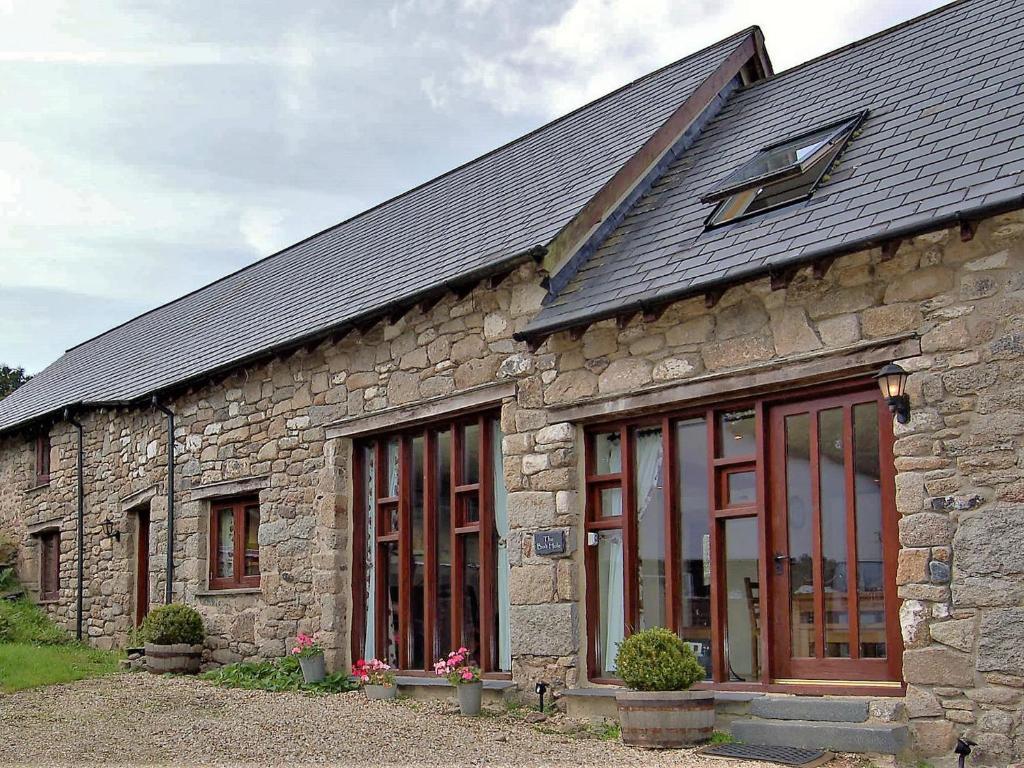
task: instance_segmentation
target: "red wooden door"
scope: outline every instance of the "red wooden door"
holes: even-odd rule
[[[876,389],[775,406],[770,410],[769,516],[774,649],[772,671],[775,679],[875,681],[899,681],[902,649],[899,627],[896,585],[897,538],[892,455],[892,419]]]
[[[140,625],[148,614],[150,606],[149,598],[150,588],[149,576],[150,566],[149,558],[150,538],[150,514],[148,508],[140,510],[137,514],[136,524],[137,528],[136,547],[136,590],[135,601],[136,611],[135,620],[136,626]]]

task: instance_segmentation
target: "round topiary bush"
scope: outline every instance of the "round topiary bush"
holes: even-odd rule
[[[140,639],[155,645],[170,645],[181,644],[198,645],[203,643],[205,635],[203,623],[200,614],[189,606],[178,604],[170,604],[154,608],[143,621],[140,632]]]
[[[617,672],[628,687],[640,691],[683,691],[705,677],[705,671],[690,648],[671,630],[656,627],[632,634],[619,644],[616,660]]]

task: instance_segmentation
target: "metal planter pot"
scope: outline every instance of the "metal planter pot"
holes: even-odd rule
[[[375,700],[390,700],[397,698],[397,686],[389,686],[366,684],[364,690],[368,699]]]
[[[481,707],[483,684],[481,680],[476,682],[460,684],[456,686],[461,715],[474,716],[479,714]]]
[[[625,744],[656,749],[677,748],[708,740],[713,733],[715,718],[714,692],[710,691],[679,691],[651,692],[630,690],[620,692],[616,695],[622,739]]]
[[[155,674],[173,673],[180,674],[197,674],[200,670],[203,649],[203,645],[179,644],[163,645],[147,643],[145,647],[145,666],[148,671]]]
[[[323,654],[318,655],[306,658],[300,658],[299,661],[305,684],[316,683],[323,681],[326,675],[325,664],[325,658]]]

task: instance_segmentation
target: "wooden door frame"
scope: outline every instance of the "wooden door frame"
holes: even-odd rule
[[[769,583],[768,598],[772,619],[764,624],[773,653],[768,656],[772,680],[815,679],[874,682],[899,682],[902,678],[902,639],[899,623],[896,566],[899,548],[895,502],[895,478],[892,418],[876,387],[864,385],[843,387],[836,390],[767,404],[765,481],[768,491],[765,513],[766,531],[763,556]],[[861,403],[875,403],[878,421],[884,603],[887,655],[882,659],[859,659],[858,640],[851,642],[851,658],[797,660],[792,657],[789,594],[790,561],[786,560],[782,574],[776,574],[773,564],[776,552],[788,557],[789,549],[786,503],[784,421],[786,416],[802,413],[812,414],[809,449],[812,505],[817,510],[812,519],[812,543],[815,566],[814,582],[816,648],[824,649],[824,593],[822,589],[819,484],[813,479],[817,453],[817,414],[830,408],[843,407],[843,440],[847,450],[853,450],[852,413],[845,409]],[[848,548],[856,541],[854,488],[851,481],[852,473],[846,473],[844,481],[847,510],[846,539]],[[856,559],[850,560],[848,549],[848,594],[855,594],[857,587]],[[849,610],[850,636],[858,635],[857,611]]]

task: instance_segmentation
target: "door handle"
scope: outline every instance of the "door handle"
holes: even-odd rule
[[[784,571],[784,564],[789,561],[789,557],[782,553],[776,553],[773,558],[775,566],[775,575],[782,575]]]

